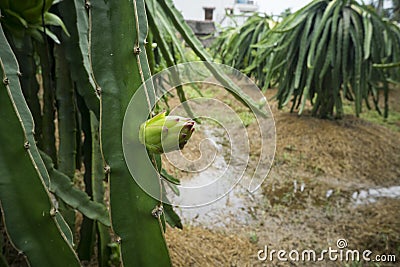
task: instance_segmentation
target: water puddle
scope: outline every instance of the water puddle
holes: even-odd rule
[[[183,208],[176,208],[175,210],[185,224],[196,225],[207,225],[213,227],[220,227],[248,225],[256,221],[256,215],[263,197],[261,188],[255,192],[251,193],[240,181],[230,191],[229,188],[217,188],[218,186],[212,187],[206,193],[209,199],[219,199],[207,205],[199,207]],[[216,153],[214,153],[213,162],[206,170],[196,173],[191,177],[181,181],[182,185],[189,184],[192,186],[198,184],[203,185],[212,183],[226,172],[228,163],[226,157],[224,157],[224,149],[223,144],[227,142],[219,129],[209,128],[205,128],[203,132]],[[235,173],[235,166],[229,176],[234,177],[240,177],[243,173]],[[222,189],[230,192],[223,197],[219,197]],[[242,180],[246,180],[245,176]],[[228,185],[233,183],[227,183]]]
[[[305,208],[298,203],[305,203],[306,199],[309,195],[310,185],[304,179],[298,180],[294,179],[286,187],[276,188],[272,185],[270,191],[264,192],[260,189],[252,193],[248,190],[244,183],[239,183],[230,191],[224,188],[212,187],[205,193],[209,199],[219,199],[205,206],[188,208],[176,208],[175,210],[181,218],[184,224],[196,226],[200,225],[211,227],[219,227],[246,226],[258,223],[257,219],[265,212],[266,201],[269,201],[270,205],[280,204],[298,209]],[[223,152],[226,142],[226,138],[220,130],[213,128],[207,128],[202,131],[213,147],[213,163],[208,166],[206,170],[195,173],[189,178],[182,180],[182,184],[193,185],[197,185],[212,184],[217,179],[227,170],[227,165],[232,164]],[[383,198],[400,199],[400,186],[393,186],[380,188],[360,189],[354,192],[348,191],[348,194],[339,196],[344,197],[356,205],[368,204],[374,203]],[[321,191],[319,195],[312,203],[317,206],[336,196],[336,189],[330,189],[325,191]],[[218,197],[223,190],[229,191],[224,197]],[[229,176],[242,175],[233,171]],[[243,179],[246,180],[246,173]]]
[[[391,186],[393,187],[377,188],[373,188],[364,190],[360,190],[353,193],[352,195],[352,199],[356,205],[375,203],[376,202],[380,199],[385,198],[390,198],[395,199],[400,198],[400,186]]]
[[[206,206],[191,208],[181,208],[175,209],[185,224],[196,225],[208,225],[212,227],[226,227],[234,225],[236,226],[245,225],[249,225],[256,222],[257,214],[260,205],[257,204],[261,202],[261,189],[253,193],[251,193],[241,186],[238,185],[224,197]]]

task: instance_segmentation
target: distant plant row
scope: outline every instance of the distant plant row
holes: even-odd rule
[[[389,83],[400,83],[400,29],[398,25],[382,17],[370,6],[360,4],[353,0],[316,0],[294,13],[289,15],[278,23],[267,17],[253,15],[240,27],[231,27],[223,29],[213,46],[215,58],[242,71],[254,79],[263,90],[273,87],[279,88],[276,97],[280,108],[291,102],[291,111],[297,110],[301,115],[308,100],[313,105],[312,114],[323,118],[332,117],[341,118],[343,114],[343,98],[353,101],[357,116],[362,111],[363,101],[369,109],[371,100],[376,110],[387,118],[388,108]],[[383,113],[379,104],[384,97]]]

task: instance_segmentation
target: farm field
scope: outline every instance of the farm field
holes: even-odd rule
[[[315,266],[372,267],[399,266],[400,252],[400,0],[313,0],[297,11],[286,10],[279,15],[254,11],[258,1],[232,0],[233,7],[224,8],[226,27],[217,19],[218,7],[206,4],[204,21],[189,21],[186,13],[175,6],[174,0],[106,0],[102,1],[0,0],[0,128],[0,242],[2,250],[0,266],[66,267],[241,266]]]
[[[181,214],[185,223],[183,230],[168,228],[166,237],[175,266],[264,266],[271,266],[271,262],[261,262],[257,260],[257,251],[267,246],[271,249],[284,249],[288,251],[295,249],[313,249],[320,251],[329,247],[336,248],[336,240],[344,238],[348,243],[349,249],[370,250],[377,254],[395,254],[397,259],[400,254],[400,190],[399,186],[400,168],[400,122],[388,124],[381,119],[379,124],[374,122],[369,118],[357,118],[353,115],[346,115],[343,120],[320,120],[305,114],[301,116],[278,110],[274,101],[269,101],[275,120],[277,131],[277,147],[274,164],[269,175],[255,195],[249,195],[235,188],[228,198],[221,199],[207,208],[201,208],[192,210],[182,209]],[[292,262],[294,266],[348,266],[377,266],[363,264],[340,262]],[[398,90],[391,90],[391,106],[393,114],[400,112],[400,94]],[[273,266],[287,266],[287,262],[274,261]],[[271,90],[266,95],[269,99],[276,91]],[[396,266],[387,263],[378,266]],[[249,132],[254,125],[249,125]],[[192,138],[200,138],[198,134]],[[186,149],[194,149],[189,145]]]

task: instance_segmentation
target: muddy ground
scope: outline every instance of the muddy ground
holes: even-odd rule
[[[226,197],[208,206],[194,209],[175,209],[181,216],[184,226],[183,230],[168,227],[166,233],[167,241],[174,266],[350,266],[400,266],[400,120],[390,119],[386,122],[381,119],[358,118],[353,115],[346,115],[343,120],[322,120],[311,117],[306,111],[300,118],[295,114],[288,113],[288,109],[278,110],[275,101],[269,101],[276,125],[276,154],[270,173],[259,190],[252,194],[241,188],[236,188]],[[268,250],[296,250],[300,252],[307,249],[316,250],[318,257],[323,249],[337,249],[338,239],[346,239],[348,249],[361,251],[372,250],[371,258],[377,255],[395,255],[397,262],[393,263],[330,261],[278,261],[275,253],[273,261],[268,260],[260,261],[257,257],[258,252],[268,246]],[[193,160],[201,155],[197,145],[206,136],[200,127],[182,153],[187,157]],[[236,111],[243,113],[246,109],[224,91],[210,91],[211,95],[234,107]],[[394,115],[400,117],[400,88],[390,91],[390,105]],[[164,159],[165,166],[170,172],[183,181],[193,179],[194,173],[178,171]],[[259,144],[256,138],[250,138],[250,158],[257,158]],[[208,129],[214,134],[219,145],[226,146],[227,138],[222,138],[212,125]],[[250,118],[247,128],[250,136],[255,136],[256,125]],[[17,259],[12,266],[22,266],[23,259]],[[270,89],[265,96],[269,99],[276,93]],[[171,106],[180,102],[175,97],[169,100]],[[206,146],[201,149],[213,149]]]
[[[178,209],[184,222],[184,230],[168,228],[166,236],[174,266],[399,266],[400,254],[400,122],[393,122],[389,125],[383,122],[378,124],[348,114],[341,120],[322,120],[311,117],[306,111],[300,118],[295,114],[290,114],[287,109],[278,110],[275,102],[269,101],[276,125],[277,135],[277,146],[275,158],[270,174],[257,192],[253,194],[242,193],[231,196],[236,202],[223,199],[207,209]],[[318,253],[327,248],[337,249],[338,239],[346,239],[347,249],[363,251],[368,249],[372,251],[372,255],[396,255],[397,263],[326,261],[315,262],[309,261],[293,261],[285,262],[274,260],[258,261],[257,252],[267,246],[271,250],[299,250],[312,249]],[[391,90],[391,107],[394,112],[400,112],[400,90]],[[198,156],[198,149],[189,143],[185,149],[187,154]],[[174,172],[180,179],[189,179],[193,174]],[[193,143],[205,137],[201,132],[193,135]],[[227,93],[216,93],[222,100],[230,99]],[[256,128],[254,122],[246,126],[250,133]],[[275,94],[274,90],[269,90],[266,95],[269,100]],[[257,144],[252,144],[251,153],[257,154]],[[169,171],[173,171],[173,167],[169,165]]]

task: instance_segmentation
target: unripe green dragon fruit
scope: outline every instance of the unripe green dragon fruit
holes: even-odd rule
[[[139,139],[141,143],[145,145],[150,152],[159,154],[181,149],[183,148],[190,138],[195,128],[194,129],[195,122],[190,119],[178,116],[166,116],[166,112],[159,114],[143,123],[140,127],[139,134]]]
[[[57,43],[60,43],[56,35],[47,28],[45,29],[45,25],[61,26],[67,36],[70,36],[62,20],[56,15],[48,11],[55,0],[0,0],[0,10],[1,14],[0,21],[11,33],[18,43],[22,39],[25,33],[27,33],[41,42],[42,37],[40,32],[44,32]],[[42,21],[42,11],[43,13],[43,21]]]
[[[45,13],[49,10],[54,0],[45,0],[45,2],[42,0],[0,0],[0,7],[6,14],[8,13],[19,17],[19,20],[23,19],[27,24],[31,24],[40,23],[41,19],[42,9],[43,9]]]

